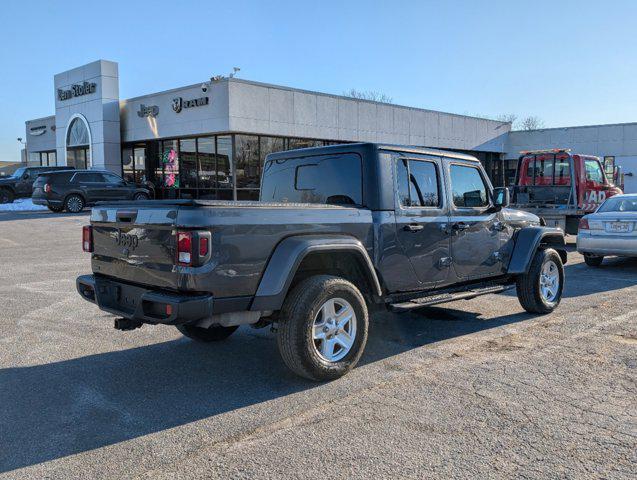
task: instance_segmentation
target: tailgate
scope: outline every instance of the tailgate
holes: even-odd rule
[[[175,231],[179,205],[151,206],[129,204],[120,206],[98,206],[93,208],[91,218],[94,249],[92,259],[93,272],[136,283],[157,287],[176,289],[178,276],[175,267],[176,244]]]

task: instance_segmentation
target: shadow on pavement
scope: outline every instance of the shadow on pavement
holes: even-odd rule
[[[90,216],[90,210],[85,210],[79,213],[55,213],[48,210],[42,210],[40,211],[0,211],[0,222],[5,221],[25,220],[29,219],[31,220],[36,219],[60,217],[75,217]]]
[[[320,386],[296,377],[287,370],[279,356],[274,335],[255,332],[244,327],[227,341],[214,344],[202,344],[182,339],[125,350],[108,352],[49,364],[0,370],[0,473],[113,444]],[[415,314],[397,315],[381,314],[373,317],[367,349],[361,363],[367,364],[438,341],[532,318],[524,313],[482,321],[475,314],[440,308],[426,308]]]
[[[611,257],[605,258],[601,267],[589,267],[584,262],[578,263],[567,263],[565,266],[565,288],[563,298],[570,298],[582,296],[625,288],[630,286],[637,285],[637,258],[630,258]]]

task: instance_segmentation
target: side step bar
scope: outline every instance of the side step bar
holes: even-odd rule
[[[422,307],[429,306],[460,300],[465,300],[472,299],[479,296],[488,294],[499,293],[514,288],[515,284],[498,285],[472,289],[465,291],[450,293],[440,293],[413,299],[405,302],[390,304],[388,310],[395,312],[403,312]]]

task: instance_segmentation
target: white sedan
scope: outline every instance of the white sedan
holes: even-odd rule
[[[615,195],[608,199],[599,207],[595,213],[584,216],[580,221],[577,239],[577,251],[584,255],[586,264],[590,266],[600,266],[605,256],[618,256],[637,257],[637,194]]]

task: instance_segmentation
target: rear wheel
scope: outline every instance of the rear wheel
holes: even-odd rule
[[[14,195],[12,191],[4,188],[3,188],[1,189],[0,190],[0,204],[11,203],[12,203],[14,199]]]
[[[604,257],[605,256],[598,256],[585,253],[584,256],[585,263],[589,266],[594,267],[598,267],[602,264]]]
[[[559,304],[562,296],[564,280],[564,270],[560,255],[553,249],[541,249],[536,252],[528,272],[518,277],[517,282],[517,294],[521,305],[527,312],[544,314],[552,312]]]
[[[194,340],[202,342],[211,342],[224,340],[234,333],[238,328],[238,326],[225,327],[221,326],[213,326],[205,328],[189,325],[178,325],[176,328],[185,336]]]
[[[65,207],[61,206],[50,206],[50,204],[47,208],[52,212],[57,213],[59,213],[63,211]]]
[[[77,213],[82,211],[85,205],[84,200],[80,195],[73,194],[68,197],[65,202],[65,207],[66,211],[73,213]]]
[[[285,363],[292,371],[301,376],[316,381],[335,379],[345,374],[357,364],[365,348],[368,331],[368,313],[365,301],[359,290],[350,282],[338,277],[321,275],[308,278],[297,285],[288,295],[284,303],[280,317],[278,339],[279,350]]]

